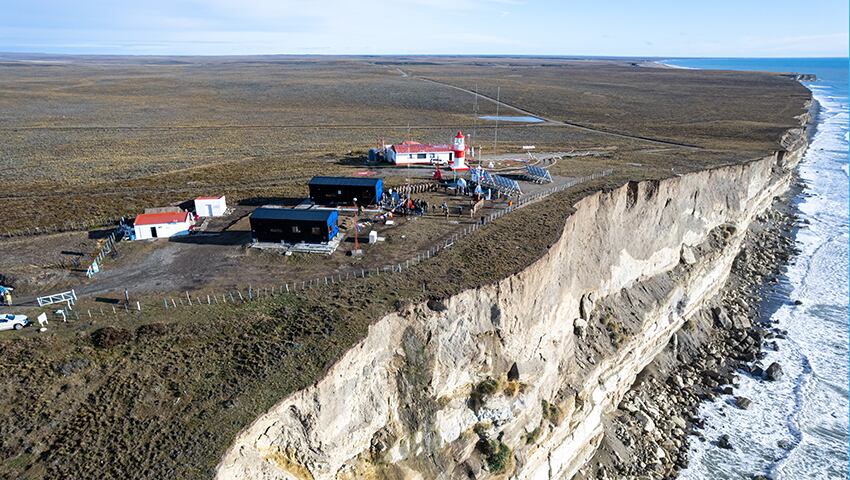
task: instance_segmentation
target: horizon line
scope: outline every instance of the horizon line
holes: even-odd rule
[[[482,54],[471,53],[467,54],[427,53],[383,53],[379,54],[369,53],[268,53],[246,54],[193,54],[173,53],[169,54],[151,53],[68,53],[41,51],[36,52],[8,51],[0,50],[0,55],[48,55],[72,57],[77,56],[124,57],[206,57],[210,58],[221,57],[269,57],[273,56],[306,57],[439,57],[452,58],[475,57],[506,58],[512,57],[527,58],[589,58],[612,59],[718,59],[722,60],[733,59],[774,59],[778,60],[821,59],[845,59],[850,60],[850,53],[846,56],[688,56],[628,55],[556,54]]]

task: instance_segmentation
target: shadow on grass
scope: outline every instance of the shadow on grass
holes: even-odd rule
[[[225,231],[214,233],[199,233],[170,237],[168,241],[176,243],[203,245],[220,245],[225,246],[242,245],[250,243],[251,239],[251,232],[241,231]]]
[[[96,240],[107,238],[115,229],[115,227],[110,227],[106,228],[101,228],[96,230],[92,230],[88,232],[88,238]]]
[[[248,197],[250,198],[243,199],[238,202],[238,205],[243,206],[252,206],[275,205],[280,206],[293,207],[299,204],[306,199],[302,197]]]
[[[95,302],[102,303],[111,304],[116,305],[120,303],[119,299],[104,297],[95,297]]]

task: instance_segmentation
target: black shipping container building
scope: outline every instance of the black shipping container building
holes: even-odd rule
[[[382,194],[382,180],[377,178],[332,177],[321,176],[315,176],[309,182],[310,197],[315,204],[326,205],[353,205],[355,197],[359,206],[374,205],[379,204]]]
[[[275,208],[262,207],[254,210],[249,219],[253,238],[256,242],[287,243],[293,244],[301,242],[314,243],[328,242],[338,234],[338,213],[334,210],[310,209]]]

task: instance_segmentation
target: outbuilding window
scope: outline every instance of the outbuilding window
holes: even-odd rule
[[[292,226],[292,232],[295,233],[301,233],[300,227],[298,226]]]
[[[423,153],[419,153],[421,154],[417,154],[417,158],[419,159],[423,159],[427,158],[427,154]]]
[[[311,228],[312,235],[317,235],[315,236],[321,235],[321,228],[319,227],[312,227],[312,230]]]

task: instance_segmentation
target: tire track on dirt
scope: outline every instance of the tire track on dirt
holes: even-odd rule
[[[317,124],[251,124],[249,125],[152,125],[148,126],[130,125],[81,125],[59,126],[0,126],[0,131],[79,130],[127,130],[142,131],[149,130],[153,131],[168,130],[216,130],[269,129],[361,129],[365,130],[376,129],[387,129],[391,128],[406,129],[411,126],[407,124]],[[456,123],[441,124],[412,125],[415,129],[433,129],[456,128]],[[508,125],[504,127],[518,127],[538,126],[542,124],[519,124],[513,125]]]
[[[538,126],[565,126],[589,132],[627,139],[638,140],[655,144],[691,149],[703,149],[700,146],[643,136],[605,130],[573,122],[553,119],[504,102],[478,92],[473,91],[459,86],[429,78],[412,75],[408,73],[408,77],[432,83],[474,95],[487,100],[502,107],[507,108],[523,115],[532,116],[542,119],[543,123],[532,124]]]

